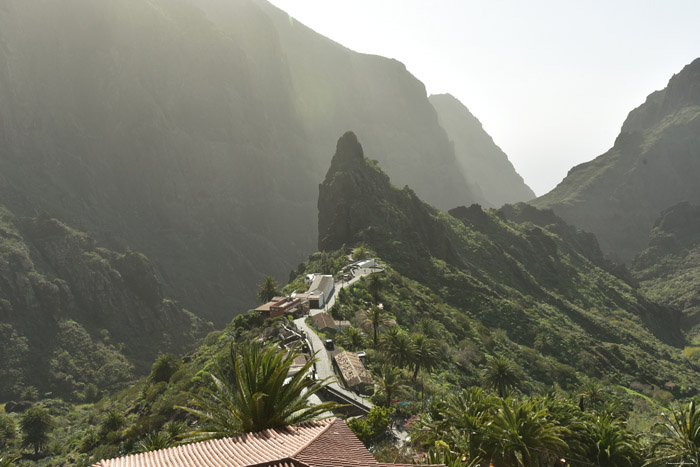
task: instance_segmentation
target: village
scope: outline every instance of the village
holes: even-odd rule
[[[341,289],[351,286],[364,277],[384,272],[375,259],[364,259],[350,264],[341,269],[337,276],[318,274],[308,274],[304,280],[309,289],[303,293],[292,293],[287,296],[278,296],[255,309],[262,319],[271,319],[289,315],[290,319],[289,323],[283,323],[283,329],[276,337],[280,348],[290,350],[294,348],[303,352],[297,359],[290,370],[290,377],[297,373],[313,355],[317,359],[311,377],[315,379],[332,381],[322,393],[323,398],[345,404],[344,414],[350,416],[366,415],[373,406],[367,397],[373,393],[374,380],[367,368],[367,359],[365,351],[353,352],[336,347],[334,337],[345,329],[354,325],[360,328],[366,319],[366,310],[358,310],[352,322],[347,320],[336,320],[329,313]]]

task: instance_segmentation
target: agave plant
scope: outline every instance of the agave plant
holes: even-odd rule
[[[664,437],[654,447],[652,456],[645,465],[661,465],[665,464],[688,465],[700,465],[700,408],[694,401],[685,406],[673,411],[671,417],[667,417],[666,422],[660,426]]]
[[[263,347],[257,343],[231,346],[229,372],[220,368],[211,377],[212,387],[202,388],[200,393],[191,395],[193,407],[179,407],[199,417],[200,425],[188,435],[188,439],[198,441],[235,436],[249,432],[256,432],[326,418],[340,405],[333,402],[326,402],[316,405],[310,403],[310,397],[330,383],[329,381],[316,381],[306,378],[316,359],[310,359],[298,373],[285,382],[295,358],[300,355],[297,351],[284,352],[272,347]]]

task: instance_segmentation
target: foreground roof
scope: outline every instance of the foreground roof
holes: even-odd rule
[[[98,462],[94,467],[236,467],[264,465],[270,467],[385,467],[397,464],[383,464],[376,461],[370,453],[341,419],[330,419],[322,422],[308,422],[298,426],[267,430],[235,437],[196,443],[182,446]]]

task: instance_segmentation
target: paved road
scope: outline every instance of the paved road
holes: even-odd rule
[[[318,360],[316,364],[317,376],[319,379],[332,378],[333,382],[330,386],[342,393],[347,397],[356,401],[369,408],[373,408],[373,404],[368,400],[344,388],[338,384],[329,353],[326,349],[321,339],[310,326],[307,325],[304,317],[293,320],[297,328],[305,333],[310,344],[312,352],[318,352],[316,356]],[[342,282],[335,285],[334,291],[327,304],[326,308],[330,309],[335,303],[336,298],[341,288],[347,287],[355,283],[363,277],[383,270],[379,268],[364,268],[356,271],[354,276],[351,280]],[[311,316],[315,315],[324,311],[324,309],[313,309],[309,311]]]

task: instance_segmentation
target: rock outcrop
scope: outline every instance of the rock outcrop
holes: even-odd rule
[[[349,131],[340,138],[326,178],[319,188],[319,246],[323,251],[365,245],[399,273],[428,287],[447,302],[486,327],[503,329],[514,342],[529,347],[535,341],[567,343],[551,355],[559,361],[589,375],[640,379],[651,385],[677,379],[677,372],[688,382],[696,378],[686,367],[679,348],[685,341],[680,328],[680,314],[673,309],[655,304],[637,291],[628,272],[607,260],[601,251],[594,236],[568,225],[550,210],[540,210],[522,203],[497,210],[485,210],[479,205],[461,206],[444,213],[423,202],[410,188],[396,189],[375,162],[367,159],[355,135]],[[404,291],[406,299],[410,301],[410,291]]]
[[[630,113],[613,147],[606,153],[591,161],[572,168],[565,179],[552,191],[532,202],[534,206],[551,208],[566,221],[595,234],[599,239],[602,249],[620,261],[629,262],[647,246],[648,234],[660,212],[681,201],[700,202],[700,81],[700,59],[696,59],[671,79],[664,90],[652,93],[644,104]]]

